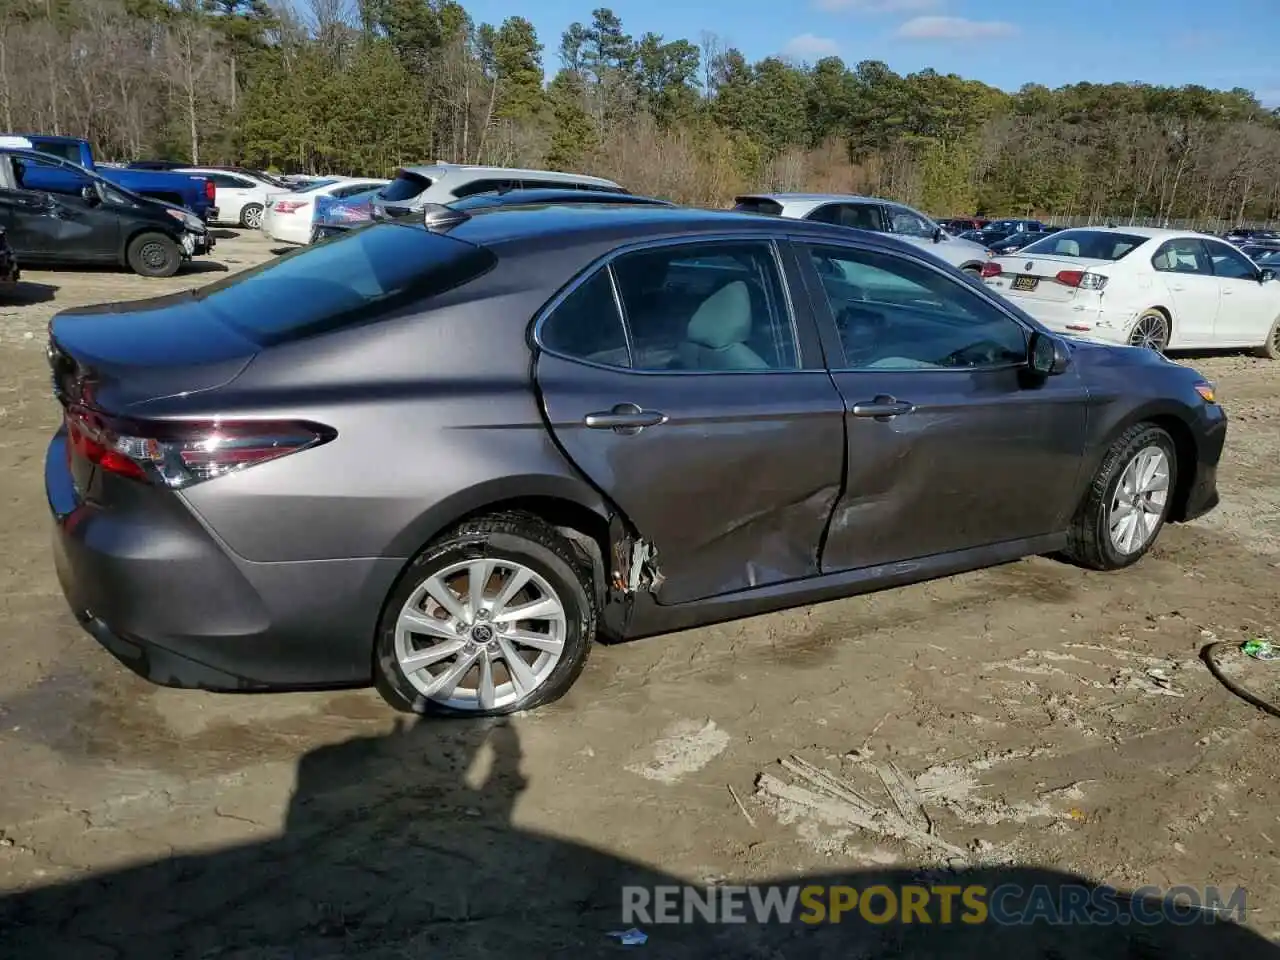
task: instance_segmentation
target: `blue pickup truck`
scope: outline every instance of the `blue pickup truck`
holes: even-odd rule
[[[64,159],[95,172],[106,180],[136,194],[186,208],[207,223],[216,215],[214,183],[205,177],[167,172],[144,171],[110,166],[97,166],[90,142],[78,138],[33,134],[0,134],[0,146],[34,150]],[[28,188],[50,190],[63,193],[74,193],[82,184],[73,183],[77,175],[63,168],[28,164],[25,176]]]

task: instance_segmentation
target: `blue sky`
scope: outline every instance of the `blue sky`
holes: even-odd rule
[[[633,36],[652,31],[671,39],[683,37],[696,42],[703,31],[714,32],[753,59],[780,53],[811,61],[834,52],[850,63],[879,58],[901,73],[930,66],[1012,90],[1029,81],[1055,86],[1077,81],[1137,81],[1175,85],[1197,83],[1216,88],[1247,87],[1271,105],[1280,105],[1280,4],[1272,0],[1077,0],[1067,3],[1027,0],[1020,3],[971,0],[604,0],[544,0],[520,5],[510,0],[462,0],[476,21],[497,23],[515,13],[529,18],[538,29],[549,74],[560,66],[555,54],[561,32],[574,20],[587,22],[594,6],[610,6]]]

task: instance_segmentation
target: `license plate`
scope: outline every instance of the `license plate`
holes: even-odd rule
[[[195,238],[190,234],[185,234],[182,239],[182,245],[186,255],[190,256],[194,253],[195,247]]]
[[[1018,275],[1013,281],[1011,285],[1011,290],[1022,291],[1034,291],[1038,284],[1038,278],[1030,275]]]

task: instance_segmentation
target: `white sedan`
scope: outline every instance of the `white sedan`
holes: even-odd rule
[[[217,222],[236,225],[249,229],[260,229],[268,196],[280,190],[279,186],[243,173],[211,168],[183,168],[175,172],[205,177],[214,184],[216,196],[215,202],[218,212]]]
[[[269,197],[263,223],[263,232],[269,238],[276,241],[293,244],[308,244],[311,239],[316,198],[320,196],[332,196],[340,199],[370,190],[388,183],[387,179],[355,178],[339,178],[335,177],[320,180],[294,191],[276,193]]]
[[[1273,269],[1260,267],[1232,246],[1216,238],[1192,232],[1135,227],[1097,228],[1066,229],[1029,245],[1017,253],[993,258],[981,269],[984,282],[1052,330],[1076,336],[1156,349],[1251,348],[1272,359],[1280,359],[1280,284]]]

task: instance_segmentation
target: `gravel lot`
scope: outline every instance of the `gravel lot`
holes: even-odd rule
[[[1223,506],[1201,522],[1166,530],[1149,558],[1122,574],[1088,573],[1041,558],[905,589],[597,650],[580,683],[559,705],[500,724],[408,724],[370,692],[234,696],[157,689],[130,675],[73,624],[50,566],[41,459],[57,417],[42,347],[49,316],[68,305],[142,297],[197,285],[271,256],[262,238],[228,235],[211,262],[164,282],[113,272],[33,272],[0,310],[0,660],[0,957],[424,957],[614,954],[620,884],[837,875],[859,885],[921,876],[1059,883],[1070,874],[1132,890],[1143,885],[1247,887],[1250,928],[1268,941],[1280,933],[1277,722],[1230,695],[1197,659],[1208,639],[1280,638],[1280,365],[1233,354],[1188,360],[1217,382],[1232,421],[1221,476]],[[656,957],[924,956],[1101,957],[1264,956],[1276,949],[1246,931],[1218,926],[1007,931],[862,925],[820,930],[651,926],[645,952]],[[862,829],[850,803],[817,789],[810,765],[840,776],[879,813]],[[882,779],[897,770],[923,805],[932,832],[896,811]]]

